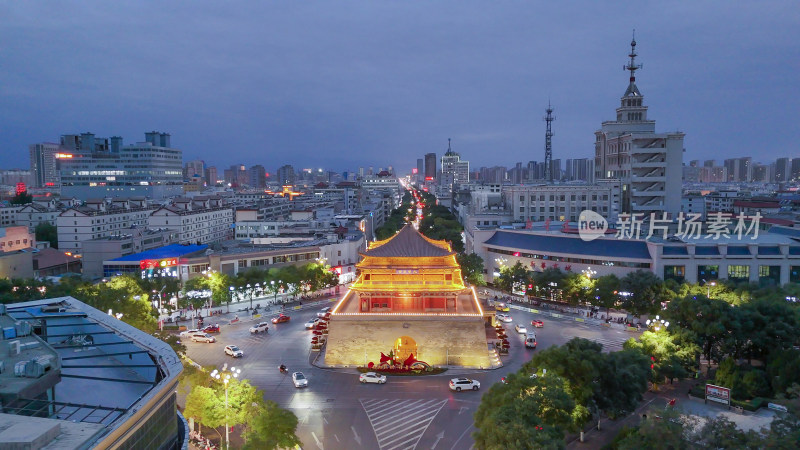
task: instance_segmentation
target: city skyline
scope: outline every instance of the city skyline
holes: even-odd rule
[[[271,171],[284,164],[341,170],[393,165],[400,174],[408,171],[426,153],[444,154],[450,137],[455,151],[474,169],[544,159],[544,123],[541,119],[549,98],[555,109],[553,159],[593,158],[593,134],[603,121],[610,120],[627,84],[627,73],[619,70],[626,61],[632,29],[636,27],[639,61],[645,66],[636,79],[661,130],[686,132],[684,161],[756,155],[761,163],[796,154],[798,132],[791,122],[800,112],[795,91],[798,55],[796,21],[798,14],[788,1],[730,8],[719,2],[698,5],[648,5],[635,8],[612,5],[517,5],[485,10],[476,4],[398,5],[350,3],[346,7],[274,5],[225,10],[216,5],[161,9],[155,17],[147,9],[117,5],[86,5],[18,4],[6,7],[0,19],[4,48],[0,118],[10,132],[0,150],[0,168],[28,167],[19,161],[32,143],[57,142],[59,135],[91,131],[100,136],[138,136],[142,130],[157,129],[171,133],[185,160],[202,159],[216,167],[262,164]],[[615,17],[612,23],[597,17]]]

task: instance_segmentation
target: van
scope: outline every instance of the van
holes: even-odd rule
[[[525,339],[525,347],[528,348],[534,348],[534,350],[537,346],[536,336],[534,332],[530,332],[526,334]]]

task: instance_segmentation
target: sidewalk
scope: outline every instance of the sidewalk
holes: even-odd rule
[[[339,300],[341,293],[332,292],[318,297],[293,299],[288,294],[278,295],[277,300],[273,296],[253,298],[252,303],[253,307],[258,309],[257,314],[253,315],[248,309],[251,303],[250,299],[211,307],[212,316],[208,314],[209,308],[204,308],[197,310],[186,310],[174,312],[170,315],[160,315],[159,321],[170,317],[178,317],[183,312],[187,318],[171,322],[164,322],[165,325],[176,325],[191,328],[197,325],[197,320],[192,318],[189,314],[199,313],[204,322],[204,326],[213,324],[228,325],[234,323],[258,320],[268,316],[315,307],[328,303],[332,305]]]
[[[486,299],[490,306],[496,301],[505,303],[511,309],[515,309],[557,318],[569,318],[577,322],[582,322],[592,325],[605,327],[634,332],[644,331],[644,326],[640,329],[628,326],[624,323],[605,321],[607,312],[601,311],[592,313],[591,307],[585,306],[571,306],[561,303],[552,302],[542,298],[537,298],[529,300],[517,295],[510,295],[504,292],[491,288],[484,288],[480,290],[490,292]],[[625,320],[629,315],[623,311],[611,309],[607,315],[612,318]],[[637,318],[633,322],[641,322],[641,319]]]

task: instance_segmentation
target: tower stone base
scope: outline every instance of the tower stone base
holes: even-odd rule
[[[329,330],[325,353],[325,366],[365,366],[370,362],[379,363],[381,352],[388,355],[390,351],[396,351],[398,344],[403,352],[416,347],[415,358],[434,366],[456,366],[472,368],[491,368],[484,322],[482,317],[447,316],[343,315],[334,314],[329,323]]]

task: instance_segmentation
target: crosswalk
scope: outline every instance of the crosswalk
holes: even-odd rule
[[[448,400],[430,399],[358,399],[365,411],[372,427],[381,450],[413,450],[430,424]]]
[[[612,351],[617,350],[621,350],[623,345],[629,338],[634,337],[629,333],[620,331],[620,332],[612,334],[605,333],[601,335],[597,332],[593,330],[571,329],[570,330],[566,330],[561,334],[565,337],[578,337],[602,344],[604,349]]]

